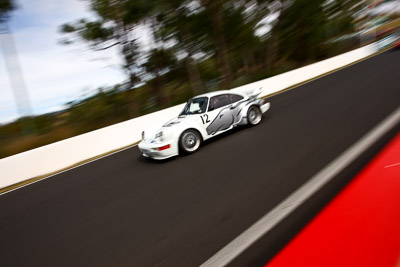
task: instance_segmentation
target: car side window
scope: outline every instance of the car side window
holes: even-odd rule
[[[234,94],[230,94],[231,102],[232,103],[238,102],[239,101],[243,99],[245,97],[243,97],[239,95]]]
[[[209,107],[209,111],[213,109],[217,109],[228,105],[231,104],[230,96],[228,94],[225,94],[221,95],[215,96],[210,99],[210,107],[213,107],[210,109]]]

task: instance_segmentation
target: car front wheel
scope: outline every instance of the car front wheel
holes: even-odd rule
[[[252,126],[259,124],[262,118],[262,114],[260,108],[256,106],[252,106],[248,109],[247,116],[248,124]]]
[[[183,132],[180,138],[179,143],[182,152],[187,153],[187,154],[196,152],[199,148],[201,143],[201,139],[200,135],[196,130],[190,129]]]

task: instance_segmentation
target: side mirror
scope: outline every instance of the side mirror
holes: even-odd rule
[[[214,106],[212,105],[210,105],[208,109],[208,111],[210,111],[214,110]]]

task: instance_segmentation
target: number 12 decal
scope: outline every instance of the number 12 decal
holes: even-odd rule
[[[207,123],[211,122],[210,121],[207,114],[205,114],[201,116],[202,122],[203,124]]]

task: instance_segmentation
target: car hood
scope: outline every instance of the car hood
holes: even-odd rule
[[[167,128],[172,127],[179,124],[189,121],[191,118],[192,120],[195,115],[187,115],[185,116],[180,116],[169,121],[162,126],[162,128]]]
[[[195,115],[189,115],[187,116],[180,116],[172,119],[167,122],[160,127],[160,126],[153,127],[149,128],[144,131],[145,132],[144,141],[149,142],[150,142],[155,138],[156,134],[162,131],[165,133],[163,134],[169,135],[169,133],[173,132],[175,127],[179,127],[182,123],[186,122],[194,118]]]

